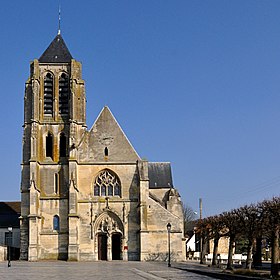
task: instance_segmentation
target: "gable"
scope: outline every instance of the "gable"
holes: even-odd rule
[[[80,161],[109,162],[134,162],[140,159],[140,158],[129,141],[114,117],[108,107],[104,107],[97,119],[90,130],[91,131],[86,132],[78,148],[78,158]]]

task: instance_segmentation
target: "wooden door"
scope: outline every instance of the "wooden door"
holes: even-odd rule
[[[121,234],[117,233],[112,235],[112,259],[115,260],[120,260],[121,258]]]
[[[98,260],[107,260],[107,235],[105,234],[99,234],[98,237]]]

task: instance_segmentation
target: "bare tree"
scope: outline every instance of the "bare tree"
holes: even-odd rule
[[[214,244],[212,265],[217,265],[217,259],[218,243],[221,236],[229,236],[229,241],[228,258],[227,269],[233,269],[233,254],[235,241],[240,237],[248,239],[246,268],[251,269],[252,265],[253,245],[256,244],[256,253],[254,258],[256,258],[256,254],[259,254],[258,258],[260,259],[261,255],[261,241],[265,236],[271,240],[271,277],[279,277],[279,242],[280,220],[280,197],[275,197],[270,200],[266,200],[256,205],[255,204],[247,205],[231,211],[222,213],[221,215],[200,219],[196,222],[196,233],[200,235],[201,250],[200,263],[206,263],[205,255],[208,243],[210,239],[214,239]]]
[[[206,264],[206,254],[208,246],[208,242],[210,238],[209,232],[210,228],[210,224],[209,223],[208,218],[204,218],[206,219],[199,219],[196,224],[196,235],[197,233],[200,237],[200,263],[202,264]]]
[[[234,246],[237,236],[241,233],[239,217],[237,213],[237,209],[235,209],[229,212],[225,212],[221,214],[222,223],[224,224],[224,227],[228,229],[227,235],[229,238],[228,261],[227,262],[227,269],[232,270],[233,268],[233,256]]]
[[[252,264],[253,258],[252,260],[253,250],[253,245],[260,232],[262,231],[262,213],[261,208],[260,208],[255,205],[252,204],[248,206],[246,205],[238,209],[237,208],[236,214],[237,212],[239,222],[240,222],[239,226],[241,230],[243,236],[248,240],[247,250],[246,269],[247,267],[250,271],[251,270]]]
[[[184,226],[184,232],[185,236],[186,234],[189,230],[193,230],[194,226],[194,222],[196,218],[196,214],[191,207],[184,203],[183,204],[183,208]]]
[[[220,215],[216,215],[208,218],[209,226],[209,238],[214,240],[213,241],[214,245],[213,250],[213,255],[212,264],[213,266],[217,265],[218,246],[220,238],[224,235],[226,234],[226,230],[223,223],[222,224],[222,219]]]
[[[265,228],[270,237],[271,241],[271,276],[274,277],[278,277],[279,275],[279,241],[280,219],[280,197],[275,197],[270,200],[266,200],[262,202],[262,206],[264,213],[264,222]]]

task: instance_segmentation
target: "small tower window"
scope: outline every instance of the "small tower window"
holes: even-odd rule
[[[57,173],[55,173],[54,178],[54,193],[57,194],[59,193],[59,174]]]
[[[48,134],[46,138],[46,157],[51,157],[52,159],[53,155],[53,137],[51,133],[48,133]]]
[[[66,157],[67,152],[66,137],[64,133],[62,132],[60,135],[60,141],[59,145],[60,157]]]
[[[105,157],[108,157],[108,149],[109,148],[105,147],[104,152]]]
[[[52,74],[48,73],[47,73],[44,79],[44,114],[47,115],[52,115],[53,113],[53,78]]]
[[[59,113],[63,115],[64,115],[68,114],[69,108],[69,83],[68,76],[64,73],[60,75],[59,82]]]
[[[53,218],[53,230],[59,231],[58,230],[60,229],[60,225],[59,216],[57,215],[56,214]]]

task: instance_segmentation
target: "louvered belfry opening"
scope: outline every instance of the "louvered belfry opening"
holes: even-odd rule
[[[44,114],[47,115],[52,115],[53,113],[53,93],[54,89],[53,85],[54,85],[53,81],[53,77],[52,74],[48,73],[47,73],[44,79]]]
[[[67,115],[69,111],[69,81],[68,76],[64,73],[60,76],[59,81],[59,113],[62,115]]]

